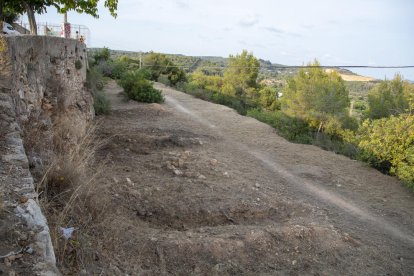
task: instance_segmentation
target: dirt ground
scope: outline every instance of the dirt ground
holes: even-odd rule
[[[227,107],[205,102],[157,83],[157,88],[162,89],[167,101],[163,104],[144,104],[123,101],[120,88],[112,81],[105,90],[111,98],[113,110],[111,115],[104,116],[98,135],[109,142],[98,152],[98,163],[106,162],[105,172],[99,180],[100,197],[95,200],[105,200],[101,222],[94,234],[99,241],[94,263],[89,264],[88,274],[109,275],[414,275],[414,196],[395,178],[384,175],[362,163],[307,145],[293,144],[278,136],[274,129],[251,118],[240,116]]]

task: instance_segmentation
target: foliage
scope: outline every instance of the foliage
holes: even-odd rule
[[[102,90],[104,86],[104,77],[95,67],[91,67],[87,72],[87,76],[85,85],[90,92],[91,90],[91,93]]]
[[[110,113],[111,107],[111,103],[104,91],[98,91],[94,93],[94,107],[95,113],[96,115],[100,115],[104,114],[106,115]]]
[[[109,114],[111,108],[110,101],[107,96],[102,90],[104,86],[104,77],[96,68],[92,67],[87,71],[87,77],[86,86],[93,96],[95,113],[97,115],[105,114]]]
[[[414,187],[414,115],[404,114],[399,116],[395,116],[391,115],[390,117],[372,121],[368,120],[364,121],[358,133],[358,138],[359,146],[363,152],[361,158],[382,171],[385,171],[397,176],[405,182],[412,190]]]
[[[107,62],[110,58],[110,49],[105,47],[100,50],[95,52],[93,56],[94,60],[95,60],[95,64],[98,64],[103,61]]]
[[[260,65],[258,60],[254,57],[252,53],[248,53],[245,49],[241,54],[235,55],[237,56],[230,55],[228,61],[228,67],[224,74],[224,84],[221,90],[224,94],[231,96],[243,97],[250,98],[255,98],[256,94],[257,83],[257,79]]]
[[[152,52],[145,56],[143,61],[144,63],[144,67],[150,71],[151,75],[151,80],[158,81],[159,75],[167,75],[171,85],[174,85],[178,83],[186,80],[186,76],[184,70],[180,69],[164,54],[156,53]]]
[[[353,108],[360,111],[365,111],[367,108],[368,107],[366,102],[361,100],[356,100],[354,103]]]
[[[397,115],[403,113],[407,111],[409,107],[409,100],[410,94],[414,93],[413,85],[410,84],[402,79],[401,75],[397,74],[392,81],[386,80],[382,81],[379,85],[370,90],[368,96],[368,105],[369,107],[366,114],[368,118],[373,119],[378,119],[391,116],[392,115]]]
[[[224,80],[223,77],[216,75],[206,75],[200,70],[195,72],[190,76],[189,80],[191,84],[197,87],[213,91],[221,91],[222,88],[224,84]]]
[[[247,112],[247,115],[267,124],[273,127],[277,130],[279,135],[285,138],[290,141],[298,143],[311,144],[314,136],[314,131],[310,128],[306,122],[298,118],[292,117],[283,112],[278,111],[274,112],[267,111],[263,111],[259,109],[252,109]]]
[[[160,90],[156,90],[151,83],[147,78],[150,77],[150,73],[146,70],[139,70],[135,71],[130,71],[124,74],[119,82],[119,83],[123,88],[125,93],[128,98],[134,100],[142,102],[152,103],[154,102],[159,103],[164,101],[163,95]]]
[[[76,60],[75,63],[75,67],[78,71],[79,70],[82,68],[82,62],[80,60]]]
[[[279,95],[276,87],[270,86],[264,86],[259,90],[258,95],[259,93],[258,103],[260,106],[269,111],[281,110],[280,109],[281,105],[280,107]]]
[[[347,90],[344,83],[339,74],[334,71],[330,73],[326,73],[320,66],[319,62],[317,61],[308,65],[317,67],[306,69],[301,69],[297,75],[289,80],[283,92],[283,96],[282,109],[289,115],[293,117],[297,117],[306,121],[313,127],[319,127],[319,130],[323,130],[325,125],[332,117],[339,116],[344,117],[350,102]]]
[[[96,18],[99,18],[98,11],[98,6],[99,0],[79,0],[75,1],[71,0],[3,0],[4,8],[5,12],[7,10],[10,14],[17,15],[21,15],[27,13],[31,27],[32,32],[36,33],[37,31],[34,13],[40,14],[45,13],[47,8],[52,6],[56,8],[59,13],[64,13],[73,10],[79,13],[85,13],[91,15]],[[118,0],[104,0],[104,6],[108,9],[112,16],[116,17],[117,15],[116,11],[117,11]],[[1,17],[4,15],[0,15]]]

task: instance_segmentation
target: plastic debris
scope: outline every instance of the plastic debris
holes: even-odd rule
[[[75,228],[73,227],[66,228],[60,227],[60,229],[62,233],[62,235],[66,240],[72,237],[73,233],[75,230]]]

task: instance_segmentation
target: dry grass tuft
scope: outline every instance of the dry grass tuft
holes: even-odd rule
[[[54,155],[45,169],[43,177],[37,187],[41,203],[49,222],[58,265],[64,274],[77,273],[93,260],[95,251],[91,247],[94,243],[94,229],[104,211],[105,199],[99,195],[99,188],[96,177],[102,172],[103,165],[97,168],[94,163],[94,157],[96,150],[104,144],[96,138],[96,132],[97,124],[88,126],[74,124],[71,119],[60,118],[54,123],[53,151]],[[75,231],[73,236],[68,239],[64,238],[61,231],[61,227],[65,228],[74,227]]]

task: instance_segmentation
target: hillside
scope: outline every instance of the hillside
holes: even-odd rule
[[[178,67],[182,67],[188,72],[193,72],[200,69],[211,74],[223,74],[224,70],[228,63],[227,58],[216,56],[189,56],[178,54],[166,54]],[[273,63],[267,60],[259,59],[260,64],[259,79],[264,79],[283,80],[290,76],[295,75],[299,69],[295,68],[279,68],[287,65],[277,63]],[[336,70],[345,81],[358,82],[369,82],[376,80],[373,78],[359,75],[349,70],[343,68],[337,69],[331,69],[329,67],[326,71]],[[114,59],[124,56],[134,59],[144,58],[149,52],[139,52],[119,50],[111,50],[111,57]],[[89,52],[93,53],[101,48],[90,48]]]

